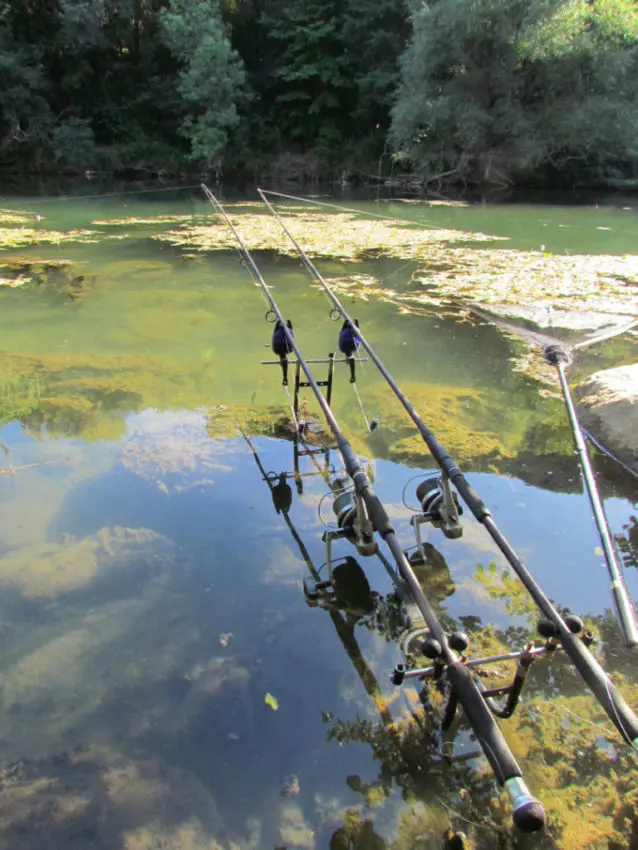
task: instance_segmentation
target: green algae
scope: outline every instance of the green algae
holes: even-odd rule
[[[187,366],[181,366],[166,358],[143,355],[101,357],[95,362],[83,355],[66,354],[35,356],[0,353],[0,415],[4,421],[17,417],[32,432],[74,436],[81,435],[87,442],[118,437],[124,429],[123,416],[146,405],[164,409],[185,400],[184,384],[187,394],[196,374]]]
[[[160,759],[97,744],[57,752],[44,758],[14,762],[2,770],[3,795],[0,801],[0,834],[8,846],[27,847],[31,850],[50,850],[53,836],[57,847],[86,846],[87,840],[94,850],[109,850],[115,843],[124,850],[254,850],[260,849],[259,825],[247,820],[244,836],[231,836],[213,796],[205,785],[192,774]]]
[[[7,278],[0,278],[0,286],[5,286],[9,288],[16,288],[32,283],[38,286],[45,286],[53,288],[56,292],[66,296],[73,301],[84,297],[93,285],[96,277],[76,273],[78,264],[70,260],[64,259],[47,259],[16,256],[0,261],[0,269],[12,276]]]
[[[23,225],[33,221],[35,215],[18,211],[0,210],[0,226],[7,225]]]
[[[503,314],[508,315],[510,308],[516,313],[516,309],[526,304],[537,314],[546,309],[559,313],[592,312],[614,316],[638,316],[638,301],[635,288],[638,284],[638,255],[614,256],[551,254],[537,251],[493,250],[471,247],[442,249],[435,245],[427,263],[414,276],[411,294],[417,304],[423,296],[427,303],[433,293],[439,298],[451,297],[467,303],[478,303],[501,307]],[[422,296],[417,289],[427,285],[428,293]],[[560,326],[560,320],[554,317],[551,322]]]
[[[73,539],[54,545],[44,543],[21,549],[0,559],[0,585],[19,589],[27,598],[52,598],[88,585],[104,570],[126,570],[139,559],[139,552],[143,551],[145,556],[153,547],[153,558],[157,559],[161,553],[158,535],[146,529],[127,529],[117,527],[113,529],[103,529],[93,536],[77,541]]]
[[[368,257],[391,257],[403,259],[418,259],[429,254],[435,244],[441,251],[451,243],[497,241],[499,237],[476,232],[471,233],[440,228],[426,229],[390,221],[363,219],[352,214],[338,213],[327,215],[319,213],[298,212],[290,224],[293,234],[300,234],[304,249],[314,257],[339,258],[355,261]],[[243,213],[235,222],[249,251],[269,250],[289,256],[297,256],[296,249],[285,235],[275,218],[267,214],[258,215]],[[153,238],[181,247],[203,251],[224,250],[236,250],[237,244],[234,236],[225,222],[218,220],[207,226],[187,226],[157,234]]]
[[[504,437],[495,432],[493,419],[489,416],[490,404],[489,394],[470,388],[462,388],[412,382],[403,382],[402,389],[420,415],[434,428],[439,441],[461,463],[492,460],[497,457],[512,452],[514,446],[507,446]],[[387,405],[387,392],[380,386],[366,394],[366,401],[372,408],[382,410],[382,425],[369,440],[376,447],[382,440],[390,459],[410,465],[423,465],[431,456],[429,450],[420,435],[415,432],[414,425],[398,404]]]
[[[97,231],[81,230],[60,231],[22,227],[22,228],[0,228],[0,250],[23,248],[27,246],[49,244],[58,246],[64,243],[77,242],[98,242],[102,237]]]

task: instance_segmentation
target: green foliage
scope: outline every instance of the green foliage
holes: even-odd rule
[[[349,59],[342,46],[340,35],[341,0],[294,0],[285,4],[277,4],[264,15],[262,20],[269,38],[279,46],[279,56],[272,74],[277,84],[275,107],[284,134],[305,147],[314,144],[334,146],[340,143],[349,126],[348,110],[352,103],[353,82],[349,72]]]
[[[623,525],[624,533],[616,535],[615,539],[625,567],[634,567],[638,569],[638,521],[635,516],[631,516],[628,524]]]
[[[547,180],[550,173],[638,175],[638,13],[632,0],[439,0],[428,5],[414,0],[286,0],[33,0],[23,3],[0,0],[0,166],[43,170],[144,168],[179,169],[187,161],[218,169],[223,162],[236,170],[259,169],[277,158],[276,172],[285,177],[357,169],[366,173],[415,167],[430,175],[450,172],[464,179],[507,183],[532,178]]]
[[[601,0],[597,2],[545,0],[443,0],[415,11],[413,39],[402,60],[402,82],[393,113],[393,136],[396,146],[407,151],[425,172],[455,169],[464,177],[508,180],[511,176],[524,175],[545,165],[562,166],[575,157],[584,163],[603,162],[635,155],[638,66],[635,7],[625,0]]]
[[[162,11],[164,37],[168,46],[181,63],[178,88],[184,102],[182,132],[190,141],[192,159],[205,162],[209,165],[219,165],[228,140],[228,134],[238,123],[237,103],[245,78],[241,61],[227,39],[218,2],[210,0],[173,0],[169,9]]]

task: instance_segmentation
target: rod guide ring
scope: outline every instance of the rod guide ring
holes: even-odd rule
[[[276,322],[277,318],[277,316],[274,310],[273,309],[269,309],[265,314],[265,318],[267,322],[272,323]]]

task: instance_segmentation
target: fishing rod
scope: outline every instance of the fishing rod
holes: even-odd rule
[[[220,203],[203,183],[202,188],[215,209],[225,220],[241,247],[244,255],[281,325],[333,434],[345,467],[358,498],[364,507],[373,532],[378,532],[390,552],[399,574],[406,584],[426,624],[430,634],[429,649],[444,671],[450,688],[449,713],[452,719],[460,705],[478,741],[499,785],[505,789],[510,801],[515,825],[523,832],[533,832],[543,828],[545,821],[545,812],[542,803],[533,796],[527,787],[520,768],[498,726],[493,714],[476,681],[455,649],[457,642],[448,637],[432,605],[423,590],[400,544],[385,508],[373,489],[366,474],[325,399],[293,336],[288,329],[278,306],[245,244]]]
[[[309,572],[313,590],[309,592],[310,585],[304,581],[304,590],[309,607],[318,607],[327,612],[343,647],[354,668],[365,691],[375,704],[383,729],[390,730],[396,721],[383,699],[381,687],[355,636],[355,627],[362,617],[375,610],[376,602],[364,572],[356,560],[351,557],[343,558],[328,582],[321,577],[321,568],[315,565],[302,538],[291,520],[289,511],[292,503],[292,492],[290,486],[281,483],[299,474],[267,472],[251,439],[240,425],[237,427],[249,447],[262,478],[270,490],[275,510],[281,514]],[[465,833],[449,829],[443,836],[443,847],[449,850],[470,850]],[[440,743],[438,747],[445,761],[450,764],[468,762],[480,756],[482,752],[474,750],[456,755],[445,753]],[[497,661],[518,659],[522,652],[476,659],[466,662],[467,666],[480,666]],[[426,694],[421,692],[421,701],[429,716],[433,711]],[[296,461],[298,453],[298,443],[303,441],[296,433],[293,437]],[[409,710],[412,720],[425,729],[410,705]],[[300,473],[310,477],[323,476],[323,469],[316,472]],[[536,655],[545,653],[546,646],[531,650]],[[433,668],[423,671],[425,676],[433,674]],[[430,744],[435,742],[434,736],[429,733]]]
[[[439,442],[432,430],[427,427],[365,337],[360,329],[358,335],[362,345],[409,415],[442,472],[438,494],[433,480],[427,480],[417,487],[417,497],[434,522],[449,537],[459,537],[463,531],[454,511],[456,500],[450,492],[450,482],[454,485],[477,521],[484,526],[553,629],[568,656],[589,688],[625,741],[638,750],[638,719],[583,641],[572,632],[567,618],[563,618],[523,563],[496,524],[489,509]],[[352,321],[339,300],[268,200],[263,190],[257,189],[266,206],[276,218],[299,253],[306,268],[325,291],[335,308],[346,321]]]
[[[611,583],[611,589],[617,621],[625,645],[630,648],[638,646],[638,626],[635,609],[626,586],[606,515],[596,482],[586,444],[566,376],[566,370],[573,361],[571,349],[578,348],[610,337],[613,333],[604,333],[570,347],[549,336],[532,332],[524,332],[509,323],[491,317],[472,306],[471,311],[485,320],[501,325],[507,329],[542,346],[542,355],[545,361],[556,369],[566,410],[571,428],[582,477],[591,504]],[[624,332],[630,325],[616,330],[616,333]]]

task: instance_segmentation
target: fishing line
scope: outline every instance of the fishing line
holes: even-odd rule
[[[361,216],[371,217],[385,221],[414,226],[430,230],[447,230],[452,229],[436,225],[428,224],[420,220],[408,220],[396,217],[387,216],[369,211],[352,208],[332,203],[318,201],[313,199],[301,196],[296,196],[278,192],[272,190],[260,189],[266,194],[284,198],[309,204],[331,208],[339,211],[351,213]],[[523,243],[538,246],[537,240],[516,238],[517,244]],[[506,237],[494,236],[491,242],[499,242],[510,241],[512,237]],[[554,252],[550,252],[552,256],[562,256]],[[570,254],[566,250],[564,254]],[[423,201],[420,203],[427,203],[427,201]],[[416,258],[412,261],[417,261]]]
[[[422,507],[415,508],[407,504],[406,499],[406,494],[407,488],[409,484],[418,479],[424,479],[427,477],[427,473],[421,473],[410,478],[406,483],[403,488],[402,493],[402,503],[405,508],[415,513],[419,513],[422,511]]]
[[[443,229],[433,225],[428,225],[421,222],[417,222],[394,217],[386,216],[376,213],[356,209],[330,203],[317,201],[313,199],[290,195],[269,190],[263,189],[257,190],[266,194],[302,202],[335,209],[339,211],[354,213],[360,216],[374,217],[378,219],[436,230]]]
[[[288,386],[287,385],[283,385],[288,400],[288,404],[291,412],[292,419],[294,423],[296,432],[298,435],[300,432],[300,426],[295,413],[293,405]]]
[[[638,473],[628,466],[610,450],[606,447],[599,443],[596,439],[590,432],[583,428],[583,433],[592,444],[603,454],[604,454],[616,463],[623,468],[623,470],[632,475],[633,477],[638,478]]]
[[[323,526],[329,529],[334,529],[338,528],[338,523],[325,521],[321,512],[324,502],[329,496],[335,497],[351,491],[353,488],[341,488],[324,493],[320,500],[318,507],[318,518]]]
[[[20,201],[28,205],[38,205],[42,203],[51,203],[67,201],[82,201],[88,199],[97,199],[101,198],[125,196],[174,191],[172,192],[191,190],[200,188],[200,184],[171,187],[166,187],[150,189],[128,190],[124,190],[117,192],[101,193],[75,196],[71,195],[63,196],[52,196],[30,200]],[[10,201],[10,198],[4,197],[2,201]]]
[[[469,818],[461,814],[437,795],[435,793],[434,797],[450,814],[470,825],[485,830],[503,832],[507,832],[507,829],[494,823],[490,825],[480,823]]]
[[[292,234],[275,209],[265,196],[263,189],[258,189],[259,194],[267,208],[274,216],[281,226],[286,235],[294,245],[301,257],[302,263],[313,278],[318,281],[325,290],[331,292],[325,281],[300,245]],[[351,382],[354,387],[357,398],[368,432],[374,431],[379,426],[379,416],[373,417],[372,421],[368,422],[356,385],[354,377],[354,362],[351,363],[352,373]],[[360,344],[360,332],[356,319],[354,322],[344,314],[351,330],[355,330],[357,341],[355,349],[355,354],[358,349]],[[339,312],[343,314],[345,312],[338,306]],[[330,317],[334,311],[331,311]]]
[[[353,389],[359,405],[366,427],[366,430],[368,431],[375,430],[371,426],[367,418],[360,396],[357,387],[356,383],[352,383],[351,385]]]

